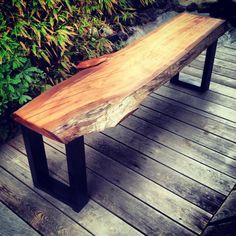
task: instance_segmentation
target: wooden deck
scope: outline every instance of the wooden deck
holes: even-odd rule
[[[189,235],[223,235],[220,230],[213,230],[209,224],[233,191],[236,181],[236,43],[218,48],[210,91],[203,94],[169,84],[163,86],[145,100],[137,111],[131,115],[115,128],[109,129],[102,133],[91,134],[85,137],[86,146],[88,185],[91,198],[89,202],[81,212],[77,213],[64,204],[43,192],[33,187],[21,135],[0,147],[0,163],[1,167],[0,180],[0,220],[1,224],[0,235],[8,236],[20,234],[25,235],[99,235],[103,236],[120,235],[176,235],[180,236]],[[67,182],[66,163],[63,145],[45,138],[45,145],[52,176]],[[202,55],[189,66],[184,69],[182,75],[183,79],[198,82],[201,75],[204,56]],[[235,224],[227,227],[229,235],[236,235],[236,229]]]

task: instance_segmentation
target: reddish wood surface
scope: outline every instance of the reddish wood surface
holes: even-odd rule
[[[107,128],[116,126],[125,116],[135,110],[145,97],[155,89],[165,83],[198,55],[226,31],[226,25],[223,20],[183,13],[163,25],[137,41],[121,50],[115,53],[81,63],[78,67],[84,69],[69,79],[55,86],[24,106],[13,114],[16,121],[50,138],[64,143],[68,143],[77,137],[93,132],[101,131]]]

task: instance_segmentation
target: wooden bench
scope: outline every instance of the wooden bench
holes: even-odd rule
[[[78,211],[87,203],[88,199],[86,178],[85,155],[83,135],[93,132],[98,132],[110,127],[116,126],[119,122],[136,109],[146,96],[169,80],[176,83],[185,84],[179,80],[178,74],[181,69],[199,55],[207,47],[206,59],[200,91],[208,90],[212,70],[217,40],[226,30],[226,25],[223,20],[183,13],[171,20],[139,40],[119,51],[99,58],[86,61],[79,64],[78,68],[82,70],[67,80],[55,86],[28,103],[13,114],[15,120],[21,124],[33,182],[36,187],[43,189],[71,206]],[[67,158],[69,181],[69,187],[49,176],[47,162],[43,142],[42,135],[65,144]],[[193,85],[186,85],[193,88]]]

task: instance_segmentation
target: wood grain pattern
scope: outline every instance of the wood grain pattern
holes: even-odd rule
[[[231,126],[236,127],[236,111],[232,109],[225,107],[222,105],[218,105],[218,104],[203,100],[199,97],[195,97],[180,91],[177,94],[175,90],[164,86],[154,92],[162,96],[169,97],[174,100],[183,103],[183,104],[190,105],[199,110],[202,110],[214,115],[222,118],[229,121],[233,125]]]
[[[50,138],[64,143],[68,143],[75,138],[85,134],[97,131],[101,131],[109,127],[114,127],[128,114],[136,109],[142,100],[151,92],[166,82],[186,65],[188,64],[206,48],[225,32],[226,28],[226,24],[221,20],[184,13],[171,20],[141,39],[121,50],[106,57],[94,60],[81,65],[82,68],[90,67],[81,71],[67,80],[52,88],[35,99],[14,113],[15,120],[24,125]]]
[[[0,234],[2,236],[18,236],[22,235],[27,236],[40,236],[40,234],[38,233],[13,212],[3,204],[0,201],[0,223],[1,221]],[[13,223],[14,221],[14,225]]]
[[[1,176],[0,181],[0,200],[4,202],[9,208],[13,209],[19,215],[21,215],[24,220],[39,232],[43,235],[56,235],[60,236],[67,235],[75,236],[79,235],[86,236],[92,235],[76,223],[75,225],[73,220],[72,220],[50,204],[41,197],[18,180],[12,176],[2,168],[0,166],[0,172]]]
[[[236,140],[236,128],[226,125],[222,123],[209,118],[203,115],[190,110],[184,108],[180,106],[182,104],[174,102],[171,100],[166,99],[160,96],[156,96],[155,98],[149,96],[142,104],[156,111],[160,112],[169,116],[177,120],[179,120],[190,125],[198,128],[208,133],[214,134],[222,138],[229,140],[229,141]]]
[[[137,151],[101,133],[96,133],[98,134],[87,135],[85,141],[88,145],[94,148],[98,151],[104,154],[115,161],[119,162],[127,167],[151,180],[172,192],[181,197],[193,203],[208,212],[213,214],[218,208],[222,203],[225,196],[192,179],[186,176],[163,164],[151,159]]]
[[[233,159],[236,159],[236,143],[220,138],[217,136],[207,133],[204,131],[197,128],[191,126],[179,121],[152,110],[142,106],[139,110],[134,113],[134,115],[159,127],[163,129],[167,130],[177,135],[197,143],[210,149],[218,152]],[[202,152],[207,153],[214,156],[212,152],[207,149],[203,149],[199,148]],[[197,151],[193,153],[197,156]],[[191,142],[188,146],[191,147]],[[220,160],[222,158],[219,156]],[[185,144],[182,145],[185,146]]]
[[[130,130],[131,126],[128,127],[129,129],[123,127],[119,125],[115,128],[106,130],[105,132],[108,136],[128,145],[139,152],[169,167],[174,169],[179,172],[203,184],[204,184],[221,193],[227,195],[232,188],[235,184],[235,179],[234,179],[198,162],[180,153],[175,151],[171,148],[169,148],[150,139],[134,132]]]

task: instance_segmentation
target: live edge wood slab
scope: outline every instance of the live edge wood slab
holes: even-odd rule
[[[88,133],[101,131],[109,127],[114,127],[129,114],[138,108],[139,105],[146,96],[169,80],[223,34],[226,30],[226,24],[223,20],[183,13],[176,17],[132,44],[117,52],[99,58],[86,61],[78,65],[78,69],[83,69],[72,77],[48,90],[21,108],[13,114],[15,120],[25,126],[43,135],[66,144],[78,137]]]

